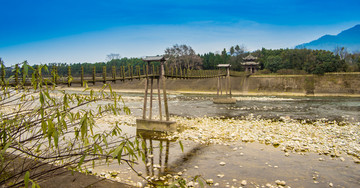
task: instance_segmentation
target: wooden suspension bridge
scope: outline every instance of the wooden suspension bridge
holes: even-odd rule
[[[237,77],[242,75],[235,72],[230,72],[230,64],[222,64],[218,65],[219,70],[195,70],[176,68],[168,68],[165,63],[167,59],[162,56],[148,56],[142,60],[147,63],[141,70],[140,66],[133,67],[131,66],[126,67],[122,66],[117,70],[114,65],[109,76],[106,71],[106,66],[103,66],[102,74],[100,77],[96,72],[95,66],[93,68],[92,75],[85,77],[84,74],[84,68],[81,66],[80,77],[72,77],[71,66],[68,66],[67,76],[63,77],[60,77],[57,72],[57,67],[53,65],[51,72],[51,76],[45,78],[49,81],[47,84],[57,84],[55,85],[66,84],[69,88],[73,84],[79,84],[82,86],[91,83],[95,85],[98,82],[106,83],[109,82],[115,83],[119,81],[123,82],[138,79],[145,79],[145,89],[143,111],[143,115],[141,119],[137,119],[137,127],[141,130],[166,131],[172,132],[177,130],[176,123],[171,121],[170,121],[167,98],[166,87],[166,79],[198,79],[217,78],[217,96],[219,97],[214,98],[214,103],[234,103],[237,101],[232,98],[230,77],[233,76]],[[1,85],[10,85],[14,86],[19,85],[31,85],[31,80],[24,77],[19,78],[21,73],[19,66],[15,65],[14,75],[5,80],[5,71],[1,69]],[[155,120],[152,114],[153,110],[153,98],[154,80],[156,80],[157,86],[157,94],[159,110],[159,120]],[[165,120],[163,119],[162,106],[164,107],[165,114]],[[160,66],[155,66],[154,62],[160,62]],[[41,71],[37,71],[35,75],[41,74]],[[149,109],[148,106],[148,97],[149,99]],[[163,96],[161,101],[161,92]],[[223,96],[223,90],[225,91]]]

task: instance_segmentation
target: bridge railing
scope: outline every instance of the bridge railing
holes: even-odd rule
[[[59,75],[57,66],[53,66],[49,68],[49,72],[43,72],[42,77],[50,81],[48,84],[67,84],[69,87],[73,84],[80,84],[83,86],[84,82],[89,83],[95,84],[97,82],[104,82],[102,83],[111,82],[115,83],[119,81],[123,82],[129,80],[142,79],[148,77],[159,78],[159,67],[153,64],[148,67],[147,65],[139,66],[122,66],[118,67],[112,66],[109,73],[108,70],[109,70],[105,65],[99,70],[94,66],[92,69],[91,74],[85,74],[82,65],[80,70],[72,70],[70,65],[67,68],[67,73],[62,72],[62,75]],[[165,66],[165,77],[169,79],[202,79],[211,78],[222,77],[226,76],[226,70],[196,70]],[[18,85],[22,83],[24,85],[30,85],[31,81],[31,75],[26,78],[23,78],[23,70],[16,64],[10,74],[6,75],[4,68],[2,65],[0,79],[1,85],[5,85],[6,81],[11,85]],[[243,76],[244,73],[239,72],[231,71],[230,76]],[[37,67],[33,72],[37,71]]]

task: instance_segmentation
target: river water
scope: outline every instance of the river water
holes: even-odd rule
[[[179,94],[177,95],[169,95],[169,110],[171,115],[190,117],[201,117],[205,116],[212,117],[228,117],[243,118],[250,115],[257,116],[268,119],[277,119],[281,117],[288,117],[292,119],[305,120],[315,120],[322,119],[342,121],[359,122],[360,120],[360,98],[330,97],[282,97],[268,96],[264,97],[244,96],[233,96],[233,98],[237,99],[237,104],[214,104],[212,100],[216,95],[183,94]],[[126,100],[126,105],[130,107],[134,115],[140,116],[142,113],[143,94],[123,94],[124,98],[134,100]],[[155,114],[158,110],[155,104],[154,109]],[[154,99],[156,98],[154,94]]]
[[[286,181],[286,186],[295,187],[360,187],[360,165],[354,163],[351,156],[342,155],[342,159],[310,152],[291,153],[286,157],[283,151],[270,145],[261,144],[256,142],[252,143],[239,141],[229,144],[202,144],[188,140],[182,141],[183,151],[179,142],[175,140],[157,139],[148,135],[143,138],[147,149],[146,160],[133,167],[145,177],[155,180],[167,179],[172,180],[180,177],[187,178],[189,183],[192,177],[199,175],[205,179],[214,181],[212,186],[221,187],[276,187],[276,180]],[[237,104],[213,104],[212,99],[215,95],[185,94],[168,94],[170,114],[175,116],[192,117],[202,117],[206,116],[228,118],[245,119],[250,116],[268,119],[279,119],[283,118],[312,121],[320,119],[353,122],[359,122],[360,108],[360,98],[328,97],[286,97],[252,96],[232,96],[237,99]],[[109,173],[115,171],[119,173],[115,179],[124,182],[136,185],[145,185],[146,181],[139,177],[127,166],[114,163],[110,165],[99,166],[93,171],[99,173]],[[127,106],[131,109],[131,116],[142,117],[143,94],[133,93],[124,93],[123,97]],[[124,131],[131,135],[135,135],[137,131],[135,125],[131,126],[123,126]],[[158,109],[156,98],[154,94],[154,113],[156,117]]]

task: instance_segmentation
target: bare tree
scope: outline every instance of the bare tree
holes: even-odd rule
[[[170,66],[173,66],[178,68],[195,69],[201,69],[202,64],[202,60],[201,59],[190,46],[185,45],[181,45],[175,44],[170,48],[166,48],[165,53],[165,57],[169,58],[168,63],[169,61]]]
[[[107,55],[107,60],[110,61],[114,59],[120,59],[121,58],[120,54],[112,53]]]

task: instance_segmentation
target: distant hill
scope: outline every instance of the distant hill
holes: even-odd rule
[[[360,52],[360,24],[357,25],[349,29],[343,31],[337,35],[325,35],[316,40],[296,46],[295,48],[319,49],[320,49],[332,51],[337,47],[346,47],[349,52]]]

